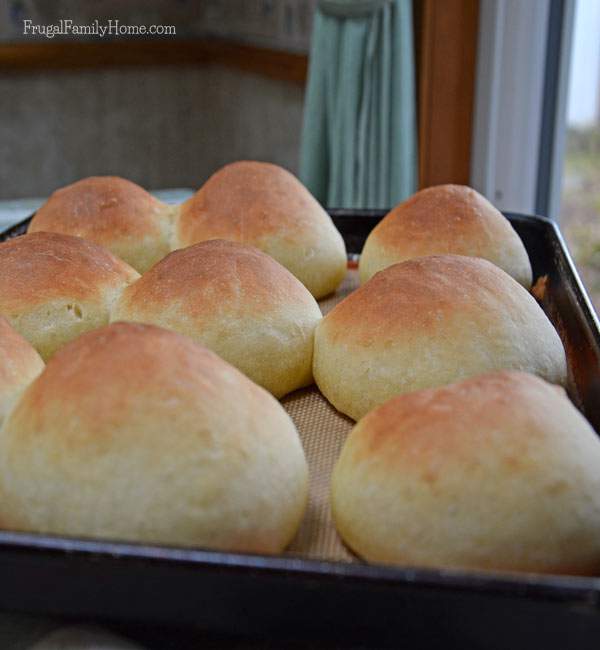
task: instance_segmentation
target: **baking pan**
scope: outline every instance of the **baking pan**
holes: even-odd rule
[[[448,570],[420,570],[366,565],[356,561],[324,561],[286,555],[270,557],[0,532],[0,610],[72,617],[139,626],[172,626],[261,639],[272,648],[310,641],[311,647],[399,647],[411,643],[413,647],[516,648],[596,649],[600,642],[600,578],[579,578],[564,576],[506,575]],[[600,432],[600,328],[556,224],[544,218],[511,214],[507,216],[525,243],[538,281],[536,293],[561,335],[566,348],[570,371],[569,392],[596,430]],[[330,212],[352,255],[360,251],[368,233],[386,212],[334,210]],[[0,234],[0,240],[24,233],[27,221]]]

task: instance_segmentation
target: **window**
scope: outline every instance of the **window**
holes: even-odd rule
[[[558,220],[596,310],[600,313],[600,0],[490,0],[481,4],[478,54],[477,83],[471,164],[471,184],[502,210],[547,216]]]
[[[600,3],[596,0],[577,0],[575,4],[575,14],[571,46],[570,72],[568,85],[565,146],[561,188],[561,203],[559,213],[560,225],[591,298],[598,312],[600,312]]]

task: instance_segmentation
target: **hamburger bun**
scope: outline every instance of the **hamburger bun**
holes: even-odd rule
[[[227,165],[212,175],[198,192],[182,205],[175,233],[176,248],[180,248],[211,239],[225,239],[256,247],[274,258],[300,280],[317,299],[335,291],[346,273],[347,260],[344,242],[329,216],[304,186],[290,173],[277,165],[248,161],[241,161]]]
[[[81,238],[55,233],[38,232],[14,238],[0,244],[0,312],[19,333],[30,342],[45,360],[64,344],[82,333],[107,324],[110,306],[125,286],[140,276],[135,270],[102,247]]]
[[[393,264],[410,259],[432,255],[451,254],[484,258],[498,266],[529,290],[532,283],[532,269],[525,247],[507,219],[486,199],[470,187],[448,184],[423,189],[390,211],[372,231],[366,241],[360,258],[359,271],[361,283],[366,282],[377,272]]]
[[[291,420],[277,400],[211,352],[175,333],[155,327],[128,323],[117,323],[82,335],[56,354],[39,377],[27,389],[6,420],[0,436],[0,523],[5,529],[61,535],[78,536],[261,553],[279,553],[292,539],[303,515],[307,498],[307,467],[301,443]]]
[[[141,273],[145,271],[169,252],[173,215],[176,208],[160,201],[134,183],[119,177],[108,176],[86,178],[58,190],[38,209],[29,226],[28,233],[47,231],[82,237],[105,247]]]
[[[288,271],[271,257],[254,248],[223,240],[211,240],[173,252],[123,292],[113,309],[110,319],[150,323],[177,331],[209,348],[277,397],[312,383],[312,362],[314,330],[321,317],[319,306],[306,288]]]
[[[502,372],[396,397],[372,411],[356,425],[346,441],[332,476],[332,508],[337,531],[353,550],[368,561],[411,566],[597,575],[600,568],[600,441],[589,424],[568,399],[563,389],[549,384],[537,377],[519,372]]]
[[[341,302],[327,314],[316,330],[313,370],[317,385],[328,400],[339,410],[356,420],[395,395],[446,384],[475,375],[502,369],[521,370],[539,375],[552,383],[564,384],[566,380],[566,359],[561,341],[553,326],[535,300],[524,288],[498,267],[483,259],[449,255],[420,258],[394,265],[380,272]]]

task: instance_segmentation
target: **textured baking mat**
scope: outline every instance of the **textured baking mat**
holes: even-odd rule
[[[308,461],[310,476],[309,501],[306,512],[298,534],[286,553],[312,558],[331,560],[356,561],[353,555],[345,548],[336,532],[332,521],[329,498],[331,473],[347,436],[354,424],[352,420],[342,415],[331,406],[314,385],[306,389],[294,392],[282,400],[283,405],[294,421],[299,432]],[[334,295],[320,302],[321,311],[325,314],[342,299],[358,287],[358,271],[350,268],[344,282]]]

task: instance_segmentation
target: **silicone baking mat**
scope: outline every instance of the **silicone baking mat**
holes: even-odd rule
[[[288,550],[288,554],[298,555],[318,559],[352,561],[357,560],[344,546],[335,530],[331,515],[329,494],[331,474],[344,442],[354,423],[331,406],[315,386],[292,393],[281,401],[294,421],[299,432],[308,461],[310,476],[309,501],[303,522],[295,539]],[[334,295],[319,302],[324,315],[359,285],[357,269],[349,269],[344,282]]]

